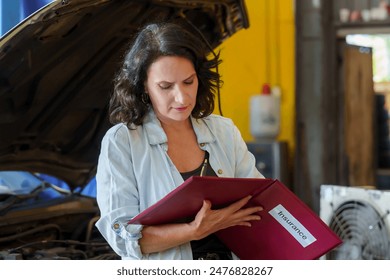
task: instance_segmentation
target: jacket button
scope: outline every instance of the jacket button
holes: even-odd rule
[[[117,223],[116,223],[113,225],[114,229],[117,229],[121,226]]]
[[[218,171],[218,174],[223,174],[223,170],[222,169],[218,169],[217,173]]]

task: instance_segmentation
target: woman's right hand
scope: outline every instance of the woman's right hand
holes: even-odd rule
[[[257,221],[261,219],[259,212],[263,210],[262,206],[257,206],[253,207],[243,208],[248,202],[251,198],[251,196],[247,196],[232,204],[224,208],[215,210],[211,209],[212,205],[211,205],[210,201],[205,200],[202,207],[197,214],[194,220],[190,224],[194,232],[194,239],[198,240],[203,238],[213,233],[226,228],[234,226],[244,226],[251,227],[251,221]]]

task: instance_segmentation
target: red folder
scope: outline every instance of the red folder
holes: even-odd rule
[[[210,200],[214,208],[220,208],[228,205],[248,195],[252,195],[252,199],[248,202],[247,206],[261,205],[265,209],[260,212],[261,220],[252,222],[252,227],[235,226],[217,232],[216,234],[240,259],[253,260],[285,260],[292,259],[299,260],[319,258],[342,243],[341,239],[302,201],[291,191],[279,181],[274,179],[201,177],[193,176],[188,179],[181,185],[168,194],[162,199],[129,221],[130,224],[156,225],[177,222],[187,219],[192,219],[202,206],[204,200]]]

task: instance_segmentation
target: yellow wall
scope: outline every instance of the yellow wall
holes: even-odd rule
[[[267,82],[272,86],[278,85],[281,89],[281,127],[278,140],[287,141],[291,156],[294,146],[295,94],[295,47],[294,0],[245,0],[246,5],[249,16],[250,25],[248,29],[239,31],[226,41],[217,49],[221,51],[222,63],[219,70],[222,76],[223,84],[221,91],[222,114],[232,119],[238,127],[246,141],[252,141],[249,125],[249,104],[250,96],[260,92],[263,84]]]

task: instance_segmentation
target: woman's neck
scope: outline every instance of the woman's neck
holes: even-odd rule
[[[161,125],[163,129],[167,135],[171,133],[177,133],[184,132],[189,130],[193,130],[192,124],[190,118],[187,119],[187,120],[179,122],[164,122],[160,120]]]

